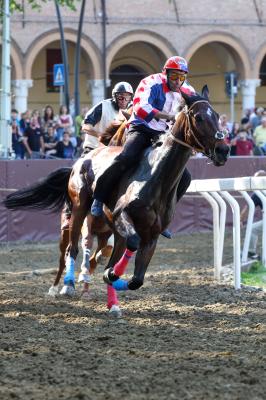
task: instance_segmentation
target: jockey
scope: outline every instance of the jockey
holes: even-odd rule
[[[143,150],[151,145],[154,140],[161,134],[166,132],[175,118],[179,107],[182,103],[182,97],[180,91],[181,87],[184,92],[189,94],[195,92],[194,88],[189,85],[186,81],[188,70],[188,65],[184,58],[177,56],[173,56],[166,61],[161,73],[153,74],[143,79],[140,83],[136,91],[133,101],[133,113],[129,121],[129,128],[126,142],[122,151],[114,160],[110,167],[105,170],[103,174],[99,176],[94,193],[94,200],[91,209],[91,214],[95,216],[100,216],[103,212],[102,208],[114,186],[118,182],[125,170],[133,166],[137,165],[141,158]],[[179,184],[177,191],[177,201],[182,197],[190,183],[191,179],[190,173],[185,169]],[[164,236],[171,238],[170,231],[165,231]]]
[[[112,98],[103,100],[88,111],[84,119],[82,127],[82,131],[86,133],[85,139],[83,147],[86,153],[87,152],[99,146],[99,138],[111,124],[119,127],[125,118],[120,110],[127,110],[132,104],[132,100],[134,92],[132,86],[127,82],[119,82],[114,87],[112,91]]]
[[[86,113],[81,129],[86,134],[83,146],[83,155],[98,147],[100,143],[99,138],[111,124],[115,125],[117,123],[118,128],[125,119],[121,111],[122,110],[127,110],[132,104],[132,100],[134,92],[132,86],[127,82],[118,82],[114,87],[112,91],[112,98],[103,100],[93,107]],[[71,215],[71,211],[67,203],[64,207],[61,217],[61,230],[65,230],[69,229],[69,222]]]

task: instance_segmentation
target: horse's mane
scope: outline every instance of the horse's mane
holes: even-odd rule
[[[113,124],[111,123],[104,133],[101,136],[99,140],[102,143],[107,146],[123,146],[123,145],[125,141],[125,137],[124,133],[127,126],[127,121],[131,115],[134,107],[130,107],[126,112],[122,111],[122,113],[126,119],[125,121],[121,122],[120,126],[118,128],[117,124]]]
[[[187,98],[186,99],[186,103],[189,108],[193,103],[195,103],[197,101],[202,101],[202,100],[206,101],[207,99],[198,93],[196,93],[191,95]]]
[[[110,141],[115,134],[116,134],[117,130],[118,130],[117,125],[110,124],[106,129],[104,133],[101,136],[99,140],[102,143],[107,146],[108,146]],[[121,127],[122,123],[121,121],[121,124],[119,128]]]

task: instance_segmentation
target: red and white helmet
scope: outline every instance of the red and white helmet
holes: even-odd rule
[[[162,72],[165,74],[166,74],[167,70],[172,69],[183,71],[183,72],[188,73],[188,66],[187,61],[182,57],[178,56],[174,56],[170,58],[165,62]]]

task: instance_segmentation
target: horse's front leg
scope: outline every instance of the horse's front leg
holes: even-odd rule
[[[125,272],[128,264],[139,244],[139,237],[134,228],[133,223],[127,212],[123,210],[120,215],[116,216],[115,225],[116,230],[115,239],[115,244],[113,253],[105,271],[103,279],[108,285],[108,307],[111,310],[118,305],[118,301],[116,291],[127,290],[127,281],[120,278]],[[116,307],[114,311],[116,312]]]
[[[82,296],[84,297],[88,296],[89,290],[89,284],[91,283],[92,279],[91,274],[92,276],[93,271],[91,271],[90,264],[90,260],[91,250],[93,243],[93,236],[91,233],[92,218],[91,215],[87,215],[87,216],[84,220],[81,232],[82,238],[82,243],[83,257],[81,267],[81,271],[79,275],[78,280],[79,283],[83,283]]]
[[[67,212],[65,207],[62,212],[61,215],[61,230],[59,248],[60,252],[59,263],[59,269],[58,269],[56,277],[53,284],[49,289],[48,294],[50,296],[55,296],[59,293],[59,289],[58,286],[63,272],[65,268],[65,256],[67,247],[69,243],[69,222],[71,215],[70,211],[67,208]]]
[[[66,273],[64,279],[64,286],[61,291],[60,294],[71,296],[75,295],[75,261],[78,254],[78,244],[81,231],[82,225],[87,213],[88,209],[82,201],[77,205],[73,206],[73,208],[70,222],[69,237],[69,244],[66,253],[66,257],[65,261],[66,267]]]
[[[138,289],[143,285],[144,281],[145,274],[156,247],[158,237],[155,239],[153,239],[146,243],[145,244],[141,242],[136,254],[135,263],[134,273],[130,280],[128,282],[128,289],[130,290],[134,290]]]
[[[121,317],[122,313],[120,308],[116,290],[112,285],[112,282],[107,278],[105,278],[106,272],[108,276],[108,271],[113,271],[113,268],[120,259],[123,258],[123,254],[125,250],[126,246],[126,239],[122,237],[117,233],[115,233],[114,238],[114,246],[112,254],[105,271],[104,280],[107,284],[107,307],[109,310],[110,314],[116,317]]]

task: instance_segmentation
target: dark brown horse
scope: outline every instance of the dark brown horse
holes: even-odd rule
[[[187,104],[178,115],[172,130],[161,137],[161,144],[145,152],[138,167],[127,172],[111,193],[105,208],[105,217],[92,218],[91,233],[103,233],[111,227],[115,236],[114,250],[108,264],[103,278],[108,284],[108,308],[118,305],[116,290],[138,289],[143,283],[145,274],[155,249],[159,234],[169,225],[176,206],[176,191],[186,163],[193,151],[204,153],[217,167],[225,164],[229,153],[229,149],[224,140],[224,133],[219,130],[219,117],[209,103],[207,87],[203,87],[202,96],[198,95],[189,96],[182,94]],[[82,224],[92,202],[93,184],[98,175],[103,171],[122,150],[118,147],[98,148],[88,154],[86,158],[78,160],[74,166],[70,176],[64,177],[60,171],[54,173],[59,183],[61,177],[60,193],[54,194],[48,203],[39,198],[37,202],[39,208],[61,206],[66,197],[72,202],[72,214],[70,228],[70,241],[67,251],[65,285],[74,285],[74,264],[78,251],[78,241]],[[134,274],[128,282],[119,278],[124,272],[128,261],[136,250]],[[6,206],[10,208],[16,204],[16,193],[8,196],[5,202]],[[44,194],[40,187],[34,192],[35,204],[38,190]]]

